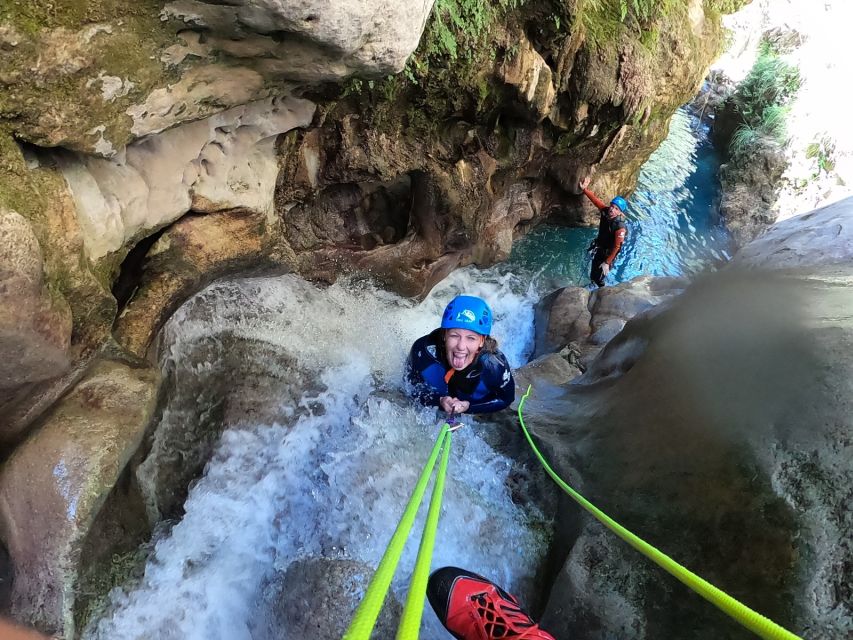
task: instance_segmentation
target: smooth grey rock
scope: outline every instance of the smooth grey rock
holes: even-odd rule
[[[432,0],[421,3],[382,2],[362,0],[330,3],[326,0],[299,0],[295,2],[280,0],[232,0],[226,3],[190,0],[178,0],[165,5],[163,16],[182,20],[191,28],[214,32],[204,40],[209,51],[219,51],[244,58],[251,52],[267,55],[273,67],[278,60],[291,78],[302,70],[301,59],[311,63],[308,71],[317,80],[339,78],[353,71],[381,74],[396,73],[402,69],[408,56],[417,46],[433,4]],[[284,37],[273,38],[278,34],[288,34]]]
[[[575,378],[581,373],[579,368],[569,362],[566,358],[559,354],[547,354],[530,362],[513,372],[516,385],[516,399],[520,399],[530,384],[539,391],[545,385],[558,385],[563,384]]]
[[[853,408],[853,264],[848,264],[844,281],[837,267],[773,273],[728,269],[698,281],[668,305],[655,307],[631,319],[580,380],[529,398],[524,417],[548,451],[557,472],[607,514],[711,582],[802,637],[847,638],[853,630],[853,594],[846,586],[853,557],[853,517],[850,510]],[[748,637],[738,625],[633,551],[623,555],[617,539],[601,540],[592,528],[583,532],[556,581],[543,623],[556,637],[705,639]],[[562,517],[574,523],[579,513],[569,508]]]
[[[741,249],[733,260],[732,264],[771,269],[787,269],[801,267],[814,267],[830,265],[853,265],[853,196],[805,214],[786,219],[769,227],[765,233]]]
[[[271,98],[236,107],[206,119],[182,125],[131,144],[117,158],[108,159],[72,154],[61,154],[59,163],[73,195],[87,253],[92,260],[98,260],[122,248],[125,244],[173,222],[190,210],[202,212],[236,209],[252,210],[269,218],[273,216],[273,199],[278,171],[275,143],[278,134],[309,124],[316,108],[310,101],[294,98]]]

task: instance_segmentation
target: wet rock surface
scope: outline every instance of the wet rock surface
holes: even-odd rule
[[[261,424],[288,424],[311,409],[300,405],[302,394],[310,388],[319,388],[319,382],[298,366],[282,345],[249,339],[241,335],[232,326],[212,335],[185,336],[163,354],[162,368],[165,392],[154,420],[155,426],[142,452],[141,461],[135,472],[143,494],[150,520],[179,519],[191,484],[201,473],[224,429]],[[204,324],[210,311],[203,294],[188,303],[173,322],[191,324],[196,321]]]
[[[72,329],[71,310],[61,297],[52,296],[45,286],[43,256],[37,239],[30,223],[17,212],[0,208],[0,364],[0,395],[12,388],[40,381],[60,375],[70,367],[69,349]]]
[[[46,632],[59,634],[67,638],[74,637],[73,609],[76,597],[80,555],[85,539],[120,475],[141,441],[154,407],[157,373],[151,369],[132,367],[124,363],[106,361],[97,365],[45,418],[39,430],[26,440],[3,465],[0,471],[0,534],[8,547],[16,575],[11,594],[11,612],[13,616]]]
[[[356,610],[374,572],[373,568],[359,561],[318,558],[297,561],[267,582],[256,605],[257,614],[252,625],[252,639],[257,640],[268,640],[314,638],[318,640],[337,640],[343,636],[351,620],[351,612]],[[389,594],[372,635],[379,638],[394,637],[403,607],[393,594]]]
[[[581,372],[592,366],[601,350],[620,333],[630,319],[639,314],[650,311],[683,292],[688,282],[681,278],[664,278],[641,276],[630,281],[590,291],[582,287],[569,287],[552,292],[540,302],[536,310],[536,355],[565,349]]]
[[[840,203],[779,224],[736,256],[736,266],[695,282],[678,298],[638,314],[602,351],[575,385],[544,385],[541,395],[533,394],[525,407],[526,421],[563,477],[612,517],[695,572],[763,614],[804,637],[843,638],[853,630],[853,599],[845,584],[853,556],[849,507],[853,481],[851,473],[851,344],[853,340],[853,293],[845,230],[849,203]],[[579,536],[555,582],[543,624],[558,637],[747,638],[751,635],[593,522]],[[827,231],[838,237],[837,250],[826,255],[810,248],[825,245]],[[588,519],[572,506],[563,517]]]

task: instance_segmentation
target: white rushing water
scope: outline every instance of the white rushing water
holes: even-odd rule
[[[249,341],[272,345],[315,374],[313,389],[304,393],[298,406],[280,408],[286,424],[243,424],[225,431],[201,479],[191,489],[182,520],[155,544],[141,581],[129,590],[113,590],[108,615],[88,628],[85,638],[107,640],[164,639],[249,640],[260,592],[269,577],[303,558],[347,558],[376,567],[438,433],[436,412],[417,407],[400,393],[403,364],[412,341],[436,327],[445,304],[457,292],[483,296],[492,304],[496,318],[494,334],[514,366],[521,365],[533,349],[533,303],[539,294],[513,276],[467,269],[454,273],[418,305],[365,285],[344,283],[320,290],[293,276],[216,283],[195,297],[173,316],[164,331],[163,364],[189,358],[195,341],[227,332]],[[477,432],[490,427],[486,421],[468,426],[455,436],[433,566],[458,565],[494,578],[510,589],[529,590],[548,543],[542,516],[530,504],[523,507],[512,501],[506,482],[512,461],[494,452]],[[391,589],[403,603],[418,544],[409,541]],[[423,635],[428,638],[448,637],[427,606]],[[183,376],[217,367],[218,362],[184,362]],[[413,531],[421,531],[424,508]]]

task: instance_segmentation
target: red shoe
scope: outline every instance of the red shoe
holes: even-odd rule
[[[552,636],[541,629],[520,606],[516,598],[485,578],[459,568],[446,567],[437,570],[430,576],[427,593],[430,602],[442,624],[459,640],[555,640]]]

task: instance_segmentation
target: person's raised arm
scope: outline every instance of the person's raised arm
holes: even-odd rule
[[[579,183],[579,186],[583,192],[596,208],[603,209],[608,206],[601,200],[592,192],[588,188],[590,181],[590,177],[588,176]]]

